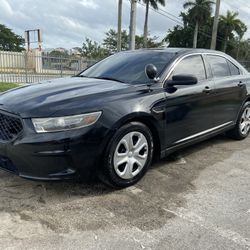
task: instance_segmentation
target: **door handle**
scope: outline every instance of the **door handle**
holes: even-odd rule
[[[246,85],[241,81],[239,81],[238,86],[240,87],[244,87]]]
[[[207,86],[203,89],[203,93],[205,93],[209,94],[211,91],[210,87],[208,86]]]

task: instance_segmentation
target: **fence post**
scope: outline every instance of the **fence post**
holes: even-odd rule
[[[62,55],[60,58],[60,65],[61,77],[63,76],[62,67],[63,66],[62,63]]]
[[[25,80],[27,84],[28,82],[28,52],[26,51],[24,52],[25,66]]]

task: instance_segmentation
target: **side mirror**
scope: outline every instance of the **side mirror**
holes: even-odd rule
[[[152,64],[148,64],[147,66],[146,64],[145,71],[145,72],[147,76],[150,80],[152,80],[156,79],[156,78],[158,71],[156,66]]]
[[[198,80],[194,75],[188,75],[180,74],[178,75],[174,75],[172,78],[172,80],[167,81],[167,85],[169,86],[184,85],[193,85],[197,84]]]

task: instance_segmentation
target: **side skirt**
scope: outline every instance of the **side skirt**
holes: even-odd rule
[[[192,145],[203,141],[211,138],[217,135],[221,134],[230,130],[234,128],[235,125],[232,121],[229,125],[226,125],[215,130],[211,132],[211,130],[208,132],[201,135],[194,136],[191,136],[189,140],[187,137],[187,140],[184,139],[177,142],[178,144],[172,146],[161,151],[161,153],[160,157],[163,158],[176,151],[178,151],[178,150]]]

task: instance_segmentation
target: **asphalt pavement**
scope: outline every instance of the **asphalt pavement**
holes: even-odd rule
[[[89,249],[97,250],[102,249],[165,249],[228,249],[250,249],[250,138],[243,141],[234,141],[223,136],[219,136],[210,140],[185,149],[153,165],[142,181],[132,187],[122,190],[113,190],[97,182],[92,184],[71,182],[35,182],[22,179],[0,170],[0,249]]]

